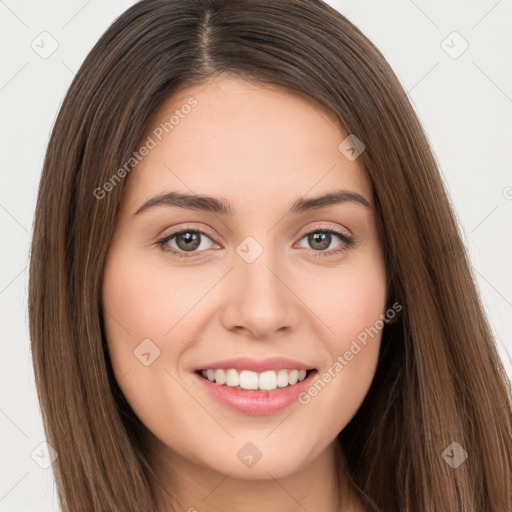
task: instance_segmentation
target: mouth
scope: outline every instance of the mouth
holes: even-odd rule
[[[318,370],[314,369],[282,368],[278,370],[268,370],[261,372],[228,368],[204,368],[192,373],[208,399],[212,399],[222,406],[238,413],[255,416],[270,415],[281,411],[295,404],[300,404],[299,398],[313,383]]]

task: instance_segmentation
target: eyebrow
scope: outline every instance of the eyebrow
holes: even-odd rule
[[[209,196],[187,194],[173,191],[153,197],[142,204],[135,213],[135,216],[143,212],[156,207],[178,207],[193,210],[211,212],[218,214],[230,216],[234,216],[236,209],[228,202]],[[306,199],[305,197],[299,198],[293,202],[288,213],[302,213],[338,204],[349,203],[353,203],[361,205],[368,208],[372,208],[370,202],[363,196],[355,192],[341,189],[317,197]]]

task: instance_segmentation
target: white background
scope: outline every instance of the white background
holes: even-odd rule
[[[492,324],[507,371],[512,375],[512,274],[509,269],[512,256],[512,0],[447,1],[443,0],[330,0],[331,4],[358,26],[379,48],[391,64],[408,93],[429,137],[465,235],[479,289]],[[0,512],[58,511],[51,469],[42,469],[31,459],[31,454],[44,439],[32,368],[27,323],[28,252],[39,178],[50,131],[65,93],[85,56],[113,20],[134,2],[126,0],[53,0],[42,2],[23,0],[0,0],[0,99],[1,117],[0,152],[1,156],[0,217],[1,240],[0,273],[0,330],[1,334],[0,381]],[[45,31],[58,42],[58,49],[45,60],[30,47],[45,38],[49,49],[52,40],[39,34]],[[463,48],[464,38],[469,48],[457,58],[452,58]]]

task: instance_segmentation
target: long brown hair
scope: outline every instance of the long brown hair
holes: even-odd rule
[[[497,352],[491,329],[485,316],[455,218],[425,134],[398,79],[378,49],[343,15],[319,0],[144,0],[131,7],[112,24],[88,55],[72,83],[55,122],[44,163],[36,211],[30,269],[29,318],[35,376],[48,442],[59,454],[53,465],[62,511],[155,511],[152,474],[146,451],[142,425],[125,400],[114,378],[106,345],[101,297],[103,267],[129,175],[115,183],[101,199],[96,192],[127,162],[137,148],[153,111],[176,90],[228,72],[255,81],[285,86],[313,98],[328,109],[348,133],[354,134],[367,146],[360,159],[372,183],[387,266],[389,303],[399,302],[404,308],[397,322],[384,326],[377,373],[361,408],[337,438],[345,454],[349,479],[369,511],[503,511],[512,510],[512,424],[510,384]],[[455,441],[469,454],[467,460],[454,469],[442,455]]]

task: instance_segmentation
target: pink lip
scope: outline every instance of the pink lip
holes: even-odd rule
[[[289,406],[293,403],[298,401],[299,395],[307,389],[312,383],[318,371],[311,371],[302,382],[298,382],[294,385],[276,389],[268,392],[239,390],[231,387],[214,383],[203,377],[197,373],[193,373],[207,392],[221,403],[228,406],[236,411],[251,415],[266,415],[275,413]],[[297,368],[294,363],[291,368]],[[226,368],[226,366],[221,366],[221,368]]]
[[[270,370],[291,369],[295,369],[299,370],[303,369],[307,370],[314,369],[314,365],[310,365],[294,360],[281,357],[273,357],[259,360],[246,357],[239,357],[206,364],[195,369],[194,371],[197,371],[209,369],[224,369],[251,370],[259,373]]]

